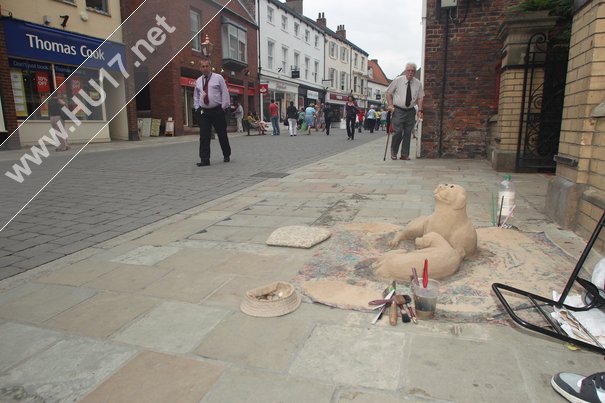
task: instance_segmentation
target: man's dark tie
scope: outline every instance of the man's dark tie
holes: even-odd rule
[[[203,79],[203,88],[204,94],[203,101],[205,105],[208,105],[209,103],[208,88],[209,77],[204,76]]]
[[[408,80],[407,85],[406,96],[405,103],[406,107],[410,107],[412,97],[411,92],[411,88],[410,84],[411,80]]]

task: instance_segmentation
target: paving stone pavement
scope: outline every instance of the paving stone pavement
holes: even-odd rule
[[[328,403],[415,402],[563,402],[550,386],[550,377],[559,370],[587,374],[603,369],[603,356],[587,351],[572,351],[561,343],[517,328],[506,322],[456,323],[434,320],[392,327],[385,319],[371,326],[373,314],[331,308],[305,300],[295,312],[277,318],[253,318],[238,309],[246,290],[277,280],[290,281],[317,251],[267,246],[264,241],[276,227],[293,224],[331,226],[352,222],[386,222],[400,224],[433,210],[433,190],[438,183],[457,183],[468,189],[468,212],[475,226],[491,225],[490,195],[501,176],[482,160],[439,160],[383,161],[384,137],[378,137],[321,159],[319,153],[296,165],[263,165],[262,171],[289,173],[284,177],[245,181],[235,171],[260,172],[253,161],[258,157],[249,146],[251,162],[217,163],[203,171],[182,166],[194,162],[175,152],[177,145],[158,147],[152,151],[133,148],[129,156],[145,168],[120,171],[132,187],[133,200],[119,204],[136,215],[140,180],[154,186],[154,177],[167,173],[175,186],[147,197],[156,200],[146,208],[151,209],[165,199],[155,197],[173,192],[187,193],[176,184],[181,176],[202,175],[197,182],[246,182],[205,198],[188,187],[199,203],[129,231],[126,224],[119,234],[0,281],[0,401],[53,402],[324,402]],[[586,244],[572,232],[559,229],[542,213],[549,174],[519,174],[513,176],[518,196],[513,224],[526,231],[542,231],[569,254],[578,257]],[[234,144],[260,143],[257,153],[269,142],[301,139],[239,139]],[[109,177],[100,172],[101,182],[95,197],[111,190]],[[98,207],[106,206],[112,195],[126,199],[128,186],[118,184],[125,193],[110,193]],[[90,167],[100,167],[105,151],[90,156]],[[308,146],[314,150],[318,145],[311,136]]]
[[[196,167],[198,145],[197,136],[146,138],[141,142],[115,142],[108,144],[91,144],[68,165],[0,234],[0,279],[25,271],[154,222],[200,204],[234,192],[271,177],[287,175],[289,170],[349,149],[381,136],[384,132],[360,134],[355,142],[348,142],[343,131],[334,128],[330,137],[321,132],[294,137],[284,136],[246,136],[231,134],[232,162],[224,165],[218,142],[212,141],[212,166],[202,168]],[[43,184],[35,175],[17,186],[18,191],[13,193],[6,188],[2,195],[2,205],[5,211],[16,213]],[[54,172],[78,151],[78,146],[68,152],[51,154],[41,167]],[[0,172],[6,172],[27,149],[0,153]],[[7,221],[13,214],[1,216]]]

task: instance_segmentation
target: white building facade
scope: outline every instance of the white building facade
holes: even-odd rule
[[[297,108],[305,107],[311,103],[316,103],[323,99],[323,88],[322,84],[324,65],[324,34],[312,21],[306,18],[296,10],[277,0],[258,0],[259,48],[260,83],[268,86],[268,92],[262,96],[259,117],[268,118],[268,105],[271,99],[275,99],[280,107],[281,118],[285,117],[285,110],[292,100]]]

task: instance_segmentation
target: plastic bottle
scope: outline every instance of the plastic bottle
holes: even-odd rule
[[[501,180],[498,195],[498,210],[500,215],[498,220],[500,224],[504,219],[512,215],[512,211],[515,205],[516,201],[516,194],[514,186],[512,182],[511,175],[505,175],[503,182]]]

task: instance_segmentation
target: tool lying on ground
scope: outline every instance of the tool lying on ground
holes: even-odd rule
[[[416,316],[413,310],[408,304],[411,303],[411,297],[408,295],[406,294],[402,296],[404,300],[404,301],[403,305],[406,307],[409,312],[413,322],[416,324],[418,323],[417,320]]]
[[[405,311],[404,308],[411,299],[408,301],[410,297],[407,295],[391,295],[395,292],[394,290],[384,299],[369,301],[368,305],[376,305],[380,306],[383,311],[387,305],[390,305],[390,325],[396,325],[396,305],[400,311],[402,320],[404,323],[408,323],[412,320],[416,323],[416,319],[410,307],[408,305],[408,310],[412,316],[411,320],[410,317]],[[381,313],[379,313],[373,324],[380,318]],[[393,311],[395,311],[395,316],[393,320]]]

